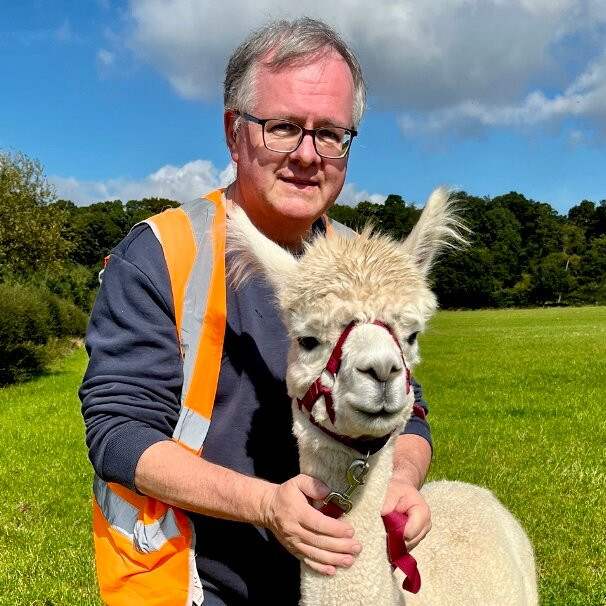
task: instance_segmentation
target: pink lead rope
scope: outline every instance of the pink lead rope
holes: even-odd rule
[[[387,534],[387,546],[389,558],[392,565],[400,570],[407,576],[402,585],[403,589],[414,594],[418,593],[421,587],[421,579],[415,558],[409,554],[404,541],[404,529],[408,519],[407,515],[394,511],[382,517]]]
[[[389,560],[393,567],[402,571],[406,576],[401,588],[413,594],[417,594],[421,587],[421,579],[416,560],[407,550],[404,539],[404,529],[409,517],[404,514],[396,511],[390,513],[382,516],[387,535],[387,548]],[[337,519],[341,517],[345,512],[335,504],[332,501],[323,505],[320,511],[324,514],[332,518]]]

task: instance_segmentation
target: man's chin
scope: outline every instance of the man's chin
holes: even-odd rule
[[[291,191],[284,194],[272,205],[279,215],[285,218],[300,221],[309,221],[310,225],[328,206],[321,198],[318,191],[312,192],[297,192],[295,193]]]

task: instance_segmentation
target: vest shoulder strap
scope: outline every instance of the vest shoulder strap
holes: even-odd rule
[[[218,381],[223,348],[226,319],[225,249],[225,225],[226,215],[221,191],[217,190],[205,198],[194,200],[183,205],[174,212],[166,211],[147,220],[163,247],[173,291],[177,329],[183,360],[183,381],[180,416],[173,434],[173,439],[193,452],[200,453],[209,427]]]
[[[149,225],[162,247],[169,275],[173,297],[177,330],[180,331],[182,320],[185,295],[185,291],[198,248],[189,218],[182,206],[174,209],[169,209],[143,221]]]

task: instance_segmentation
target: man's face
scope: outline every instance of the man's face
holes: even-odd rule
[[[265,149],[261,125],[242,120],[235,137],[233,131],[234,114],[229,111],[226,115],[227,139],[233,161],[237,164],[237,176],[234,197],[236,203],[243,207],[256,225],[270,237],[285,243],[293,242],[308,230],[312,223],[332,205],[340,192],[346,175],[347,159],[329,159],[319,156],[315,150],[311,135],[306,135],[298,148],[290,153],[281,153]],[[310,129],[329,125],[351,128],[354,88],[351,72],[345,61],[338,54],[332,54],[308,65],[282,68],[278,71],[271,71],[260,65],[256,74],[257,100],[250,113],[259,119],[284,118]]]

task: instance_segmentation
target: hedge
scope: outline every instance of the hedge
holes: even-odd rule
[[[52,346],[55,341],[67,337],[81,337],[85,334],[87,318],[86,314],[72,304],[61,299],[44,288],[18,284],[1,283],[0,288],[0,385],[6,384],[26,379],[46,369],[57,348]]]

